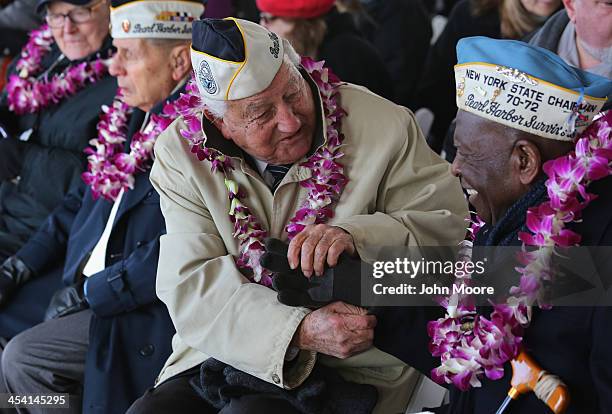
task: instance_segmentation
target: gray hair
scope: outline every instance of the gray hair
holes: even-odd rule
[[[192,39],[178,39],[156,38],[146,38],[150,45],[157,48],[166,48],[170,49],[180,45],[190,45]]]
[[[214,100],[204,96],[200,96],[206,110],[207,109],[216,119],[221,119],[224,117],[227,110],[227,101],[223,100]],[[299,70],[301,61],[300,57],[288,40],[282,38],[284,52],[283,59],[283,63],[298,70]]]

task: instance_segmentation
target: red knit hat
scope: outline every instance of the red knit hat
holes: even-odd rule
[[[256,0],[257,6],[261,12],[265,12],[277,17],[296,18],[312,18],[320,16],[328,12],[333,6],[335,2],[334,0]]]

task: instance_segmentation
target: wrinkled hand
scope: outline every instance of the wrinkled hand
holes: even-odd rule
[[[287,257],[288,251],[288,245],[280,240],[271,238],[265,240],[266,253],[260,258],[260,265],[275,273],[272,279],[273,288],[278,292],[278,301],[289,306],[302,306],[312,308],[319,308],[332,302],[339,301],[355,305],[360,305],[361,293],[360,277],[362,264],[360,260],[352,259],[345,252],[341,255],[336,266],[332,268],[325,267],[325,271],[322,276],[309,278],[304,275],[300,267],[294,270],[290,268]]]
[[[69,315],[88,308],[89,306],[84,296],[83,289],[83,282],[60,289],[53,296],[45,314],[45,321]]]
[[[11,256],[4,261],[0,267],[0,305],[7,303],[10,298],[20,285],[28,281],[32,276],[32,272],[23,261],[16,256]]]
[[[343,252],[347,252],[351,256],[355,255],[356,250],[352,236],[347,232],[341,228],[324,224],[319,224],[315,225],[308,225],[302,231],[296,235],[290,243],[287,257],[291,268],[295,269],[299,266],[306,277],[311,277],[313,272],[320,277],[324,273],[325,263],[331,267],[336,266],[338,259]]]
[[[296,346],[301,349],[314,351],[343,359],[368,349],[372,346],[377,317],[368,314],[366,309],[340,302],[334,302],[307,315],[302,321],[292,341],[292,345]]]

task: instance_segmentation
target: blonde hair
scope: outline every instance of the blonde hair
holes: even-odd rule
[[[294,26],[290,33],[285,35],[297,53],[302,56],[307,56],[315,59],[317,58],[318,50],[322,43],[327,31],[327,26],[324,17],[316,17],[318,18],[306,19],[297,19],[293,20]]]
[[[479,16],[493,9],[497,8],[500,16],[500,28],[502,38],[511,39],[520,39],[542,25],[542,18],[530,12],[525,8],[520,0],[473,0],[471,4],[473,14]]]

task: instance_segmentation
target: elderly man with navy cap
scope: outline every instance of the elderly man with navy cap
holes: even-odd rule
[[[496,412],[508,394],[515,400],[509,403],[504,413],[541,413],[550,412],[572,414],[612,412],[612,329],[612,294],[609,277],[609,254],[595,262],[604,278],[597,290],[597,301],[606,296],[605,306],[537,308],[528,298],[541,292],[551,251],[568,246],[612,246],[612,178],[610,174],[610,140],[612,136],[612,115],[609,111],[598,113],[612,93],[612,81],[570,66],[552,52],[525,43],[476,37],[461,40],[457,46],[458,64],[455,68],[458,115],[454,140],[458,150],[452,169],[470,195],[469,199],[485,226],[476,232],[475,246],[525,246],[536,254],[522,257],[523,263],[510,263],[524,270],[510,283],[516,287],[502,295],[504,301],[488,309],[448,308],[386,308],[379,316],[374,342],[376,346],[400,358],[451,389],[450,406],[436,412],[487,414]],[[570,396],[569,406],[554,403],[563,388]],[[531,380],[533,374],[532,392],[519,396],[519,385]],[[530,368],[535,363],[544,370],[538,376]],[[478,335],[486,344],[471,340],[478,328]],[[517,355],[521,349],[530,357],[530,361]]]
[[[45,321],[11,338],[2,355],[2,379],[9,392],[20,394],[63,392],[70,394],[70,406],[65,412],[122,413],[151,385],[171,350],[171,340],[174,330],[166,308],[155,295],[155,283],[160,237],[166,230],[157,194],[150,184],[148,171],[152,163],[153,147],[158,136],[176,117],[176,102],[192,72],[189,51],[191,23],[204,13],[204,5],[199,1],[149,0],[137,1],[113,0],[110,16],[116,53],[110,63],[109,72],[118,79],[119,90],[112,105],[101,107],[97,134],[87,151],[89,164],[79,191],[69,195],[17,254],[32,272],[32,279],[24,287],[60,268],[65,287],[54,294],[45,316]],[[39,412],[40,408],[27,408],[27,412]]]
[[[326,266],[335,266],[341,253],[369,258],[369,249],[382,245],[456,244],[462,237],[466,205],[457,180],[450,175],[449,165],[429,150],[411,112],[357,86],[341,82],[320,64],[307,60],[301,62],[288,42],[257,24],[233,18],[222,20],[208,19],[194,23],[192,61],[201,100],[193,100],[182,110],[183,117],[166,130],[158,142],[151,180],[159,193],[168,231],[161,239],[157,293],[166,304],[177,330],[172,353],[160,375],[157,385],[134,404],[130,412],[304,412],[403,413],[416,378],[412,369],[371,345],[376,318],[363,309],[339,301],[316,310],[281,304],[271,286],[271,274],[260,264],[266,236],[289,241],[288,261],[309,275],[320,274]],[[354,383],[335,387],[339,382],[326,375],[321,389],[322,370]],[[203,115],[213,123],[202,122]]]

